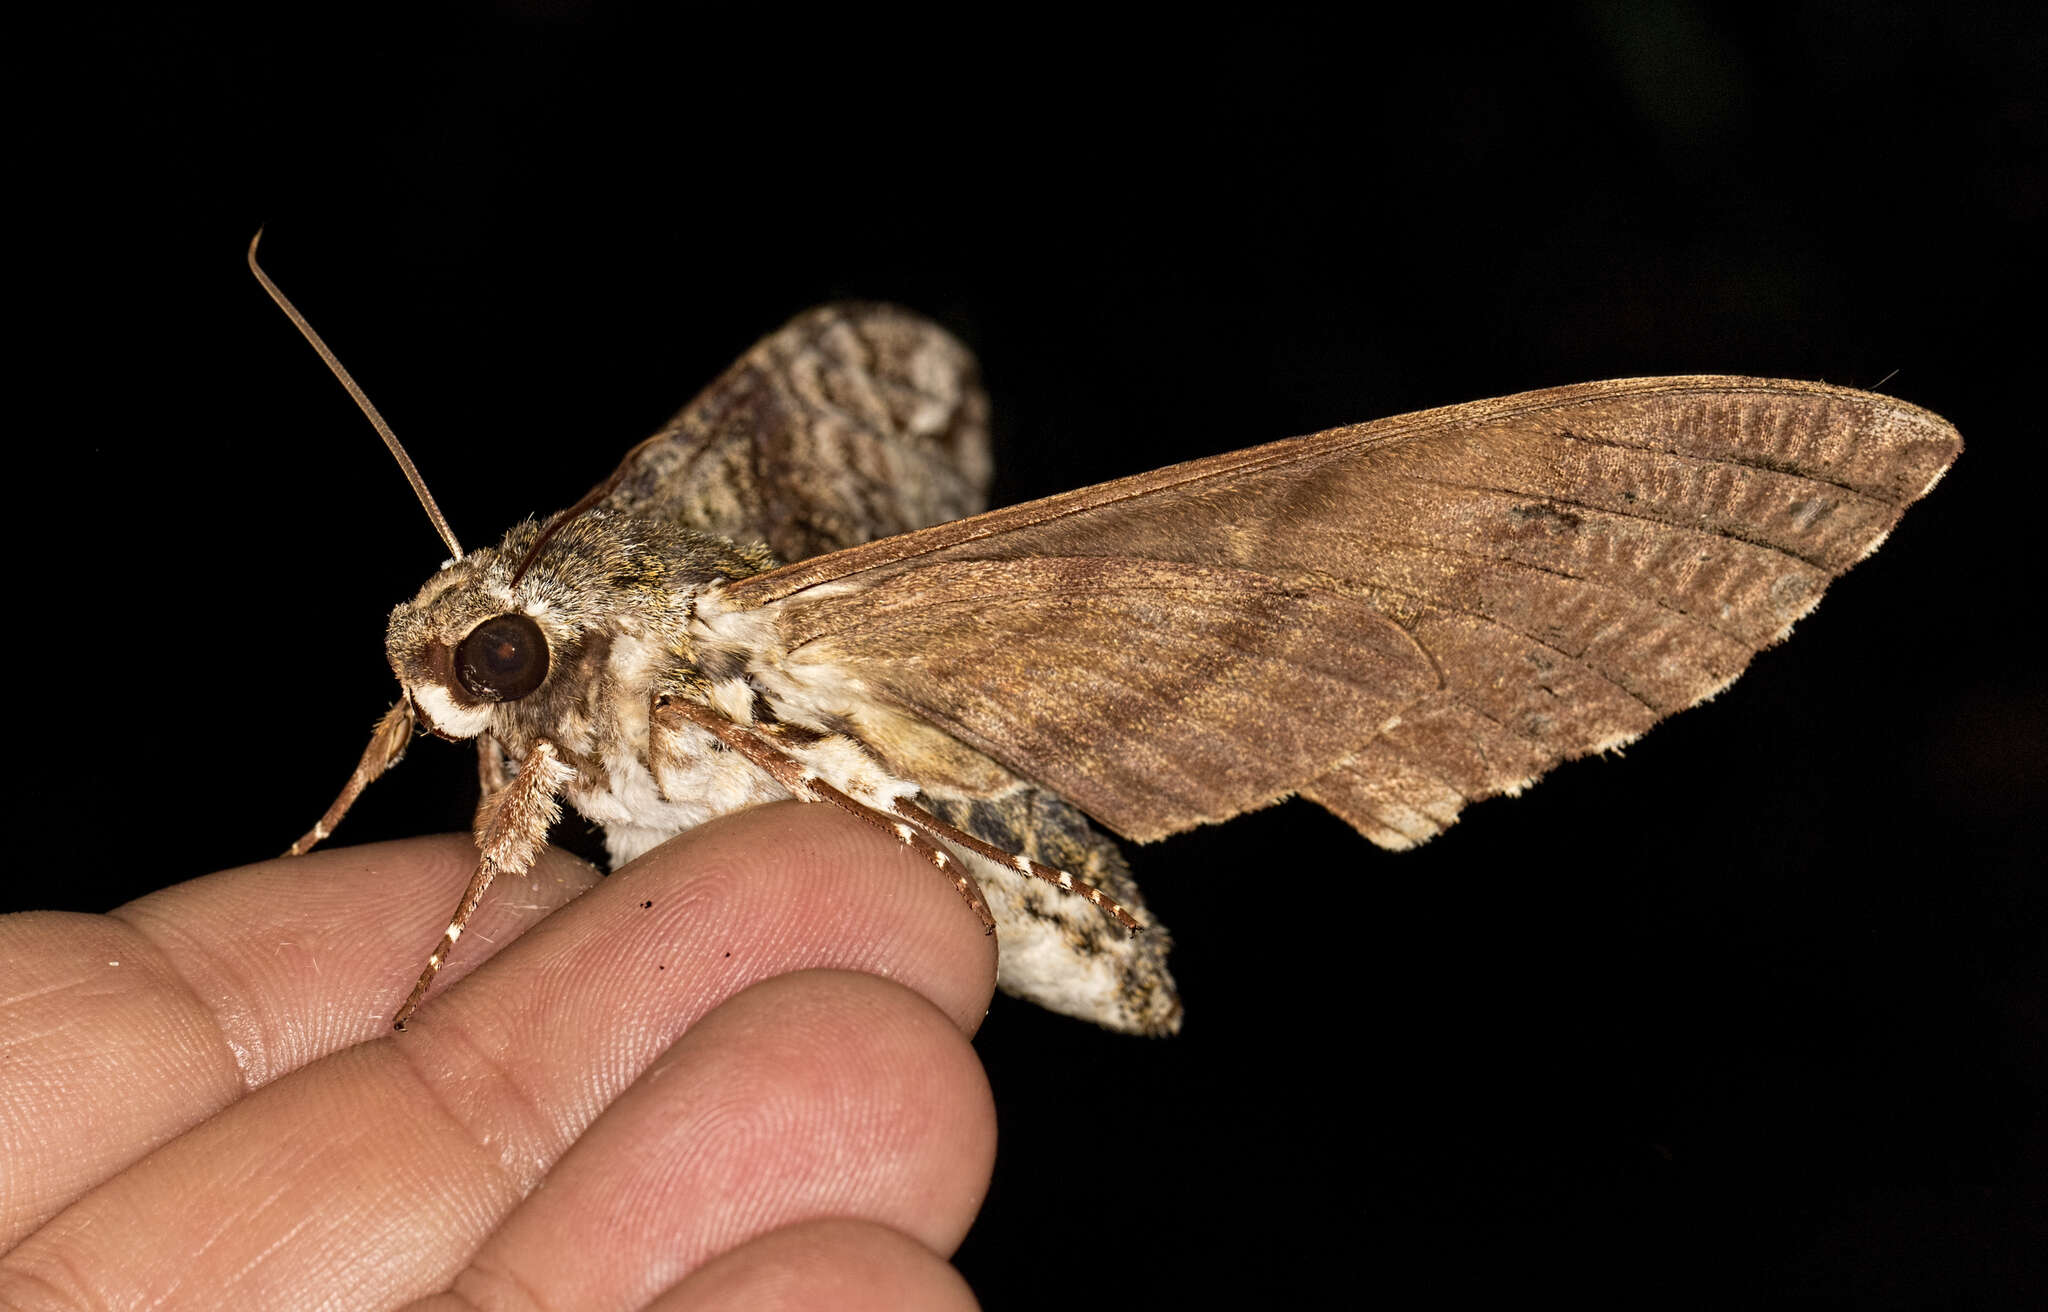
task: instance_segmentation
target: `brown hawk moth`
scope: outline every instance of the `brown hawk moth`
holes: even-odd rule
[[[1622,747],[1665,716],[1713,696],[1816,604],[1828,581],[1872,552],[1961,452],[1959,435],[1940,417],[1885,396],[1816,383],[1709,376],[1633,379],[1562,387],[1332,429],[989,512],[988,405],[970,352],[938,325],[889,305],[828,305],[766,337],[566,512],[514,526],[497,545],[464,554],[394,438],[323,344],[254,264],[252,270],[350,388],[397,454],[454,557],[389,620],[386,654],[403,688],[336,802],[291,852],[318,844],[419,729],[479,744],[478,870],[394,1024],[403,1029],[494,877],[529,866],[566,800],[603,828],[614,865],[723,812],[789,796],[841,806],[913,846],[952,881],[997,936],[1004,991],[1120,1031],[1170,1033],[1181,1021],[1167,950],[1112,835],[1144,842],[1301,795],[1382,847],[1407,849],[1438,834],[1472,801],[1521,789],[1563,760]]]

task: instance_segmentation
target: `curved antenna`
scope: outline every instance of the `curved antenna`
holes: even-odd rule
[[[542,530],[519,562],[513,574],[510,586],[515,588],[544,547],[566,526],[609,495],[622,480],[627,465],[623,464],[604,482],[594,488],[575,504],[552,519]]]
[[[310,324],[260,267],[256,257],[262,233],[260,227],[248,248],[247,259],[250,270],[262,287],[312,346],[369,420],[399,464],[436,530],[457,561],[465,554],[414,464],[391,428],[361,388]]]

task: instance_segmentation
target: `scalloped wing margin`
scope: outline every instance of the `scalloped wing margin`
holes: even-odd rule
[[[731,601],[766,608],[794,665],[816,660],[857,673],[869,692],[933,723],[1023,776],[1056,790],[1124,836],[1150,840],[1301,792],[1385,847],[1409,847],[1442,831],[1468,802],[1521,788],[1560,761],[1626,744],[1663,717],[1715,694],[1814,606],[1829,580],[1872,551],[1961,451],[1956,430],[1934,415],[1886,397],[1817,384],[1733,378],[1669,378],[1587,384],[1408,415],[1218,456],[871,544],[738,582]]]

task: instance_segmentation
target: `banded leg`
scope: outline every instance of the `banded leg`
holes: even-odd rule
[[[655,713],[680,719],[703,729],[774,779],[800,801],[829,803],[909,846],[948,878],[980,920],[986,934],[994,934],[996,922],[979,887],[964,865],[910,824],[853,797],[818,776],[814,770],[782,749],[760,730],[734,722],[706,706],[686,700],[663,698],[656,701]]]
[[[285,856],[303,855],[332,833],[343,817],[367,786],[401,759],[410,740],[414,722],[410,700],[401,698],[379,721],[363,754],[340,794],[315,825],[286,851]]]
[[[956,889],[982,922],[985,934],[995,934],[996,921],[978,885],[965,866],[915,828],[899,820],[892,820],[887,813],[861,802],[820,778],[808,781],[809,796],[798,795],[804,800],[828,803],[891,835],[923,856],[952,881]]]
[[[513,765],[494,736],[487,731],[478,735],[476,740],[478,752],[478,774],[480,789],[480,808],[483,800],[507,786],[513,778]]]
[[[552,744],[541,739],[524,758],[517,777],[479,805],[475,832],[480,853],[478,865],[435,950],[429,955],[420,976],[393,1019],[393,1030],[404,1030],[494,879],[501,873],[519,874],[530,868],[561,810],[556,794],[575,775],[574,768],[562,762]]]
[[[898,799],[893,805],[893,813],[937,839],[964,847],[991,861],[1052,884],[1063,891],[1077,895],[1107,914],[1134,936],[1144,928],[1123,906],[1101,890],[1066,871],[1045,866],[1021,854],[1009,853],[951,825],[905,799]]]

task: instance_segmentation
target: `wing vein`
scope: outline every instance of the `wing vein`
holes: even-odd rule
[[[1360,540],[1380,545],[1412,549],[1418,552],[1458,557],[1510,569],[1524,570],[1570,581],[1602,593],[1635,600],[1682,620],[1700,625],[1724,636],[1753,648],[1754,644],[1739,632],[1722,626],[1711,618],[1617,583],[1537,562],[1457,548],[1421,540],[1387,537],[1362,529],[1353,531]],[[1358,586],[1402,592],[1406,595],[1426,595],[1376,581],[1357,579],[1345,581]]]
[[[1711,457],[1694,455],[1653,444],[1631,443],[1578,432],[1568,429],[1557,429],[1556,435],[1567,440],[1588,445],[1631,452],[1652,453],[1700,466],[1730,466],[1789,476],[1825,485],[1858,496],[1881,501],[1888,506],[1904,504],[1874,496],[1871,489],[1839,481],[1809,470],[1781,463],[1772,463],[1759,458]]]
[[[1444,488],[1535,500],[1646,523],[1712,538],[1724,538],[1771,551],[1832,576],[1839,571],[1825,563],[1807,557],[1789,548],[1748,536],[1727,528],[1706,528],[1677,521],[1578,500],[1554,493],[1537,492],[1410,475],[1408,481]]]
[[[1670,713],[1616,680],[1599,667],[1590,663],[1582,653],[1575,653],[1522,630],[1500,618],[1482,611],[1438,601],[1423,593],[1412,592],[1389,586],[1386,590],[1426,599],[1434,611],[1466,615],[1493,625],[1544,650],[1555,654],[1598,678],[1605,684],[1628,696],[1654,715],[1660,718]]]

